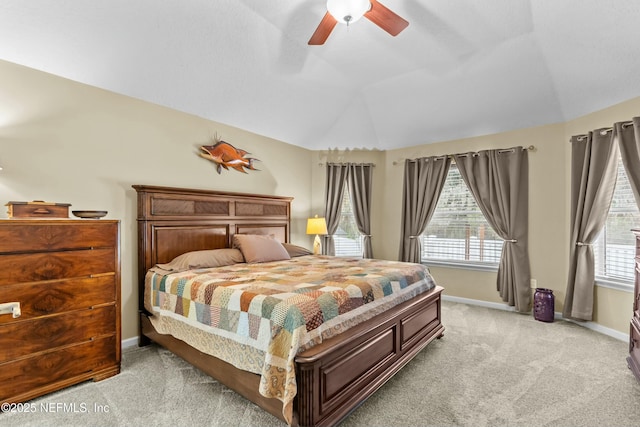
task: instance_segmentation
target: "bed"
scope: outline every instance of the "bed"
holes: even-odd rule
[[[140,185],[134,185],[137,194],[140,324],[140,346],[154,342],[166,348],[267,411],[291,425],[310,426],[334,425],[345,417],[380,387],[431,341],[443,335],[440,304],[442,288],[435,285],[429,275],[421,273],[419,265],[376,260],[342,259],[302,254],[287,259],[258,263],[248,262],[213,268],[199,268],[166,273],[160,269],[183,254],[222,249],[230,251],[233,243],[241,244],[249,239],[277,240],[279,247],[296,248],[289,244],[290,232],[291,198],[283,197]],[[257,278],[273,287],[269,292],[275,295],[296,276],[313,285],[315,289],[300,291],[306,297],[318,294],[317,289],[331,289],[336,297],[327,303],[328,295],[321,295],[326,306],[341,307],[337,300],[349,305],[349,298],[339,298],[360,286],[354,281],[364,276],[369,286],[380,281],[381,287],[368,291],[370,302],[361,306],[336,309],[336,317],[327,315],[321,320],[300,317],[300,323],[288,330],[302,331],[296,335],[295,348],[288,340],[275,347],[252,349],[238,361],[225,358],[222,344],[230,343],[246,351],[246,343],[223,333],[220,338],[206,335],[207,345],[180,334],[184,324],[191,323],[200,337],[211,327],[201,325],[203,315],[196,300],[184,302],[180,297],[168,296],[169,288],[193,287],[202,280],[204,274],[208,283],[235,280],[228,292],[246,296],[246,286],[252,287]],[[245,328],[246,339],[263,342],[259,316],[252,317],[257,323],[246,320],[249,304],[272,299],[268,294],[245,304],[240,316],[245,316],[245,322],[235,320],[233,328]],[[282,389],[268,386],[274,372],[281,372]],[[252,355],[271,357],[257,369]],[[292,349],[289,359],[276,351],[284,347]],[[219,313],[211,316],[205,309],[206,321],[212,324],[212,318],[220,319]],[[384,271],[394,271],[392,279],[380,279]],[[411,273],[397,273],[396,268],[412,268]],[[350,273],[334,268],[341,261]],[[322,271],[332,273],[321,278],[332,283],[319,282]],[[307,325],[314,322],[321,326],[317,330]],[[391,303],[387,291],[396,295]],[[349,279],[355,282],[345,284],[337,283]],[[376,307],[373,311],[365,310],[365,306]],[[291,319],[282,322],[290,326]]]

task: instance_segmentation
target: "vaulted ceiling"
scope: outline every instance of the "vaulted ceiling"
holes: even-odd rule
[[[197,115],[310,149],[349,148],[390,149],[562,122],[640,95],[640,1],[629,0],[380,0],[383,4],[411,23],[395,38],[364,18],[348,27],[338,24],[323,46],[308,46],[308,41],[326,11],[326,0],[1,0],[0,5],[0,58],[87,84]]]

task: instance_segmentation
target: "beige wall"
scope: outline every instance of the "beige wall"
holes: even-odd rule
[[[397,259],[399,248],[404,159],[435,155],[442,155],[487,149],[534,145],[535,149],[529,153],[529,184],[530,188],[529,209],[530,259],[532,278],[537,280],[537,286],[553,289],[556,300],[556,311],[561,312],[564,304],[568,264],[570,174],[570,154],[569,137],[574,134],[580,134],[599,127],[611,126],[615,122],[629,119],[640,114],[640,98],[636,98],[595,113],[568,122],[478,137],[417,146],[384,152],[383,159],[376,168],[377,182],[383,185],[375,185],[374,204],[380,211],[376,213],[373,229],[374,255],[379,258]],[[496,273],[452,268],[432,267],[431,270],[437,282],[444,287],[447,295],[495,303],[502,303],[496,289]],[[602,326],[624,333],[628,333],[632,302],[632,293],[599,287],[595,288],[596,297],[594,321]],[[324,181],[313,179],[314,203],[322,201],[318,196],[324,192]],[[348,158],[360,160],[357,151],[347,153]],[[363,158],[370,156],[370,152],[363,152]],[[333,151],[332,156],[339,157],[339,153]]]
[[[386,190],[389,194],[387,207],[387,217],[399,223],[401,216],[401,191],[395,191],[394,188],[402,188],[403,170],[403,159],[457,153],[486,149],[533,145],[535,149],[529,152],[529,183],[530,187],[529,204],[530,256],[532,276],[537,280],[537,287],[553,288],[557,303],[556,310],[560,311],[562,307],[566,266],[565,217],[565,188],[563,184],[565,179],[564,167],[565,155],[562,140],[564,133],[562,125],[551,125],[535,128],[518,130],[499,134],[433,144],[387,152],[387,165]],[[438,282],[445,287],[445,293],[449,295],[492,302],[502,302],[496,291],[496,273],[433,267],[432,272]],[[399,244],[399,234],[389,232],[384,237],[397,248]]]
[[[539,272],[537,285],[560,289],[552,283],[566,271],[564,252],[564,189],[561,184],[559,191],[547,195],[547,189],[564,181],[564,146],[556,142],[563,137],[563,127],[559,125],[516,131],[497,135],[431,144],[384,152],[358,151],[339,152],[333,151],[316,153],[319,164],[327,159],[331,161],[370,161],[375,163],[372,228],[374,257],[397,260],[400,240],[399,235],[400,230],[404,159],[424,156],[445,154],[491,148],[506,148],[518,145],[536,145],[536,150],[530,154],[530,197],[532,206],[545,205],[540,209],[532,209],[530,223],[531,229],[542,229],[539,233],[531,232],[532,270]],[[446,268],[432,268],[432,272],[447,294],[462,297],[494,302],[502,302],[495,290],[495,273]],[[325,177],[324,168],[319,167],[313,178],[313,205],[323,208]],[[544,240],[554,242],[551,250],[546,249],[540,242]],[[549,255],[556,261],[550,265],[546,260]],[[548,209],[547,206],[561,206],[561,209]],[[543,263],[538,269],[536,263]],[[475,283],[471,288],[468,283]]]
[[[134,183],[292,196],[292,241],[311,248],[312,237],[305,235],[306,217],[324,212],[325,162],[375,162],[372,228],[374,254],[377,258],[396,259],[398,255],[404,159],[484,149],[534,145],[536,149],[530,153],[530,251],[532,276],[539,286],[553,289],[556,296],[556,311],[561,311],[565,295],[569,232],[569,136],[640,115],[640,97],[565,123],[384,152],[375,150],[311,151],[208,120],[112,93],[12,64],[0,61],[0,166],[0,202],[38,200],[72,203],[72,209],[102,209],[110,211],[108,217],[122,220],[122,269],[123,339],[137,335],[136,232]],[[447,268],[432,268],[433,274],[448,295],[501,303],[495,288],[495,273]],[[212,164],[196,155],[198,146],[209,142],[215,134],[260,158],[257,171],[245,175],[231,170],[218,175]],[[627,334],[632,301],[631,293],[596,287],[595,322]]]
[[[131,186],[135,184],[158,185],[292,196],[292,242],[311,247],[311,238],[305,235],[306,219],[310,213],[311,151],[207,120],[77,83],[20,66],[0,61],[0,166],[0,202],[40,200],[71,203],[71,209],[108,210],[108,218],[121,219],[122,299],[122,323],[123,339],[137,336],[137,292],[136,195]],[[244,174],[234,171],[224,171],[218,176],[212,163],[197,156],[197,146],[208,143],[216,133],[226,141],[250,152],[261,161],[256,165],[260,170]],[[0,217],[7,217],[4,210]]]
[[[374,160],[371,152],[361,152],[363,157],[359,157],[357,151],[347,152],[342,157],[336,152],[329,153],[335,159],[377,162],[374,186],[375,192],[373,200],[375,218],[373,218],[373,233],[374,257],[397,260],[399,251],[404,159],[435,155],[439,155],[493,148],[504,148],[534,145],[536,149],[530,153],[530,252],[533,277],[537,279],[539,287],[547,287],[562,295],[564,291],[566,264],[565,211],[565,158],[564,129],[563,125],[552,125],[537,128],[521,130],[494,135],[424,145],[379,153]],[[460,269],[432,267],[432,272],[438,283],[445,287],[445,294],[492,302],[502,302],[495,289],[496,273]],[[314,174],[314,193],[312,198],[314,205],[322,206],[324,190],[324,171]],[[564,299],[559,297],[559,310]]]

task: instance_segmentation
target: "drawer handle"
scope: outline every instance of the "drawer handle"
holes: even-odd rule
[[[39,208],[34,210],[33,209],[32,213],[37,214],[49,214],[51,213],[50,210],[49,210],[45,208]]]
[[[10,302],[8,303],[4,303],[0,304],[0,314],[7,314],[11,313],[13,318],[17,318],[21,316],[21,312],[20,303],[18,302]]]

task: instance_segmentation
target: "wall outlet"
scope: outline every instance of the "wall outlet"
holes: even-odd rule
[[[533,289],[537,288],[537,280],[535,279],[531,279],[530,281],[530,285]]]

